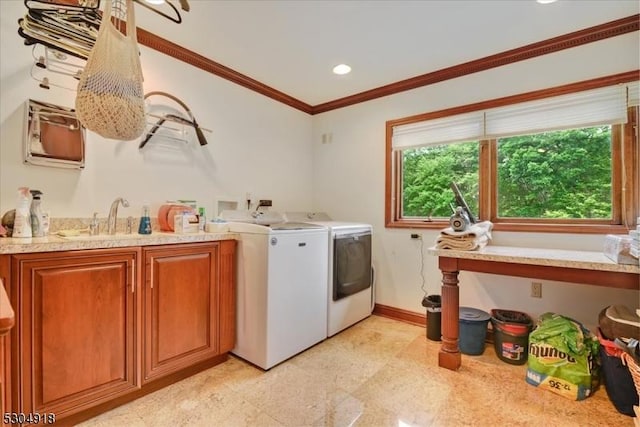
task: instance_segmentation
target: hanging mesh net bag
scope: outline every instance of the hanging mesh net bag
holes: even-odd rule
[[[75,105],[78,118],[83,126],[106,138],[126,141],[136,139],[143,133],[145,126],[145,110],[142,72],[140,62],[136,34],[133,0],[107,0],[96,42],[88,58],[87,63],[79,81]],[[122,21],[126,13],[126,36],[111,21],[112,13]],[[126,12],[123,7],[126,1]]]

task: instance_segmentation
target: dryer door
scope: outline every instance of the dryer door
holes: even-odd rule
[[[370,287],[372,282],[371,255],[371,232],[365,232],[363,233],[357,233],[340,235],[336,235],[334,241],[333,296],[334,301],[347,297]]]

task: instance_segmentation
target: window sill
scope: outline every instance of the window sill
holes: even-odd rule
[[[552,224],[530,223],[494,223],[492,231],[521,232],[549,233],[584,234],[628,234],[629,230],[626,226],[620,225],[592,224]],[[448,220],[442,220],[438,219],[433,221],[421,220],[401,220],[388,222],[385,227],[390,228],[413,229],[427,229],[440,230],[449,226]]]

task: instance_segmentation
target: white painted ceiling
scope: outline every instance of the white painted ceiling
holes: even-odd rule
[[[189,0],[191,11],[182,13],[183,24],[175,24],[141,7],[135,7],[138,26],[311,105],[315,105],[458,64],[639,13],[639,0],[561,0],[544,6],[533,0],[424,0],[420,1],[348,0],[340,1],[288,0],[223,0]],[[7,18],[17,31],[17,18],[26,11],[21,1],[2,2],[3,12],[10,9],[15,16],[2,16],[2,50],[8,44],[5,40]],[[354,71],[345,76],[335,76],[331,68],[340,63],[348,63]]]
[[[444,68],[638,13],[640,8],[638,0],[621,1],[561,0],[544,6],[532,0],[367,1],[346,0],[332,1],[289,0],[285,1],[224,1],[190,0],[191,11],[183,14],[184,22],[178,26],[142,9],[137,13],[140,26],[311,105],[315,105]],[[332,73],[332,67],[340,63],[347,63],[354,69],[348,76],[337,76]]]

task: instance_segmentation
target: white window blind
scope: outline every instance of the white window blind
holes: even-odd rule
[[[629,84],[628,85],[628,97],[627,102],[628,100],[628,106],[631,107],[640,105],[640,82],[633,82]]]
[[[394,150],[400,149],[413,148],[423,146],[476,140],[482,137],[484,130],[483,124],[484,118],[484,113],[480,111],[473,112],[426,121],[403,125],[395,126],[393,130],[393,134],[392,145]]]
[[[486,136],[490,138],[537,133],[546,131],[576,128],[605,124],[617,124],[626,122],[627,118],[626,109],[626,87],[621,85],[580,92],[487,110],[486,115]]]
[[[627,119],[626,106],[640,105],[639,82],[633,82],[628,84],[612,86],[558,96],[481,111],[473,112],[426,121],[400,125],[393,128],[392,146],[394,150],[399,150],[424,146],[444,144],[535,133],[600,125],[625,123]]]

